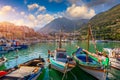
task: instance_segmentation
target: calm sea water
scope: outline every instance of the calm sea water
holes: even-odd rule
[[[38,58],[40,56],[46,59],[47,59],[47,53],[48,49],[51,50],[52,50],[56,49],[58,44],[56,43],[51,42],[47,43],[40,43],[30,46],[28,49],[24,50],[14,51],[9,53],[3,54],[8,58],[8,62],[7,62],[1,67],[0,68],[0,69],[4,68],[9,69],[7,68],[11,68],[17,65],[27,61],[34,58]],[[68,73],[67,74],[64,80],[97,80],[79,68],[77,67]],[[46,66],[45,75],[43,79],[44,80],[62,80],[63,74],[57,71],[52,69],[48,69],[47,65],[48,66],[47,62],[46,61]],[[67,51],[69,56],[70,54],[71,56],[71,52],[72,54],[76,49],[76,45],[77,45],[86,49],[87,49],[87,43],[84,41],[80,42],[62,43],[63,49],[64,47]],[[109,42],[107,43],[97,43],[97,46],[98,50],[102,51],[103,47],[109,48],[120,47],[120,42]],[[109,74],[108,72],[108,76],[109,80],[120,80],[120,71],[119,71],[115,69],[111,68]],[[93,45],[91,44],[92,42],[90,44],[90,51],[94,52],[95,51]],[[0,56],[2,56],[1,53]],[[15,57],[18,56],[18,58]]]

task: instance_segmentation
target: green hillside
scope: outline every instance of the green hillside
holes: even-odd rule
[[[120,4],[112,8],[105,12],[103,12],[93,17],[89,22],[92,27],[93,32],[95,37],[98,39],[104,39],[108,40],[106,39],[111,40],[120,40]],[[87,30],[88,27],[86,26],[89,24],[87,24],[81,28],[80,31],[82,35],[86,35],[87,33],[88,28]]]

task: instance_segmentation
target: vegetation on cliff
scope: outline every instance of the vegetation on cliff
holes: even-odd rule
[[[93,32],[95,37],[98,39],[104,39],[108,40],[106,39],[111,40],[120,40],[120,4],[112,8],[105,12],[103,12],[95,16],[91,19],[89,20],[88,24],[87,24],[80,29],[80,31],[82,35],[86,35],[87,34],[88,26],[89,23],[92,27]]]

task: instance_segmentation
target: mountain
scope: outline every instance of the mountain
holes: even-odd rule
[[[98,14],[91,19],[90,19],[88,23],[92,26],[93,33],[96,33],[93,35],[96,35],[96,38],[99,39],[103,39],[116,40],[120,40],[120,4],[118,5],[117,5],[107,11],[103,12],[99,14]],[[87,34],[88,26],[87,28],[88,24],[84,25],[80,30],[81,34],[86,35]]]
[[[78,29],[84,24],[88,22],[88,20],[87,19],[75,20],[70,20],[66,18],[62,17],[64,18],[59,18],[55,19],[42,28],[38,30],[38,32],[47,33],[59,32],[60,28],[61,29],[65,32],[73,32],[73,31]]]
[[[0,22],[0,37],[3,37],[11,39],[12,38],[17,38],[21,39],[31,37],[37,36],[39,34],[37,33],[33,30],[33,29],[26,26],[18,26],[12,23],[6,22]]]

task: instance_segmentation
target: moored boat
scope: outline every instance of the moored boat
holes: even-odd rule
[[[7,50],[6,46],[1,46],[0,44],[0,54],[4,54],[8,52],[8,48]]]
[[[110,63],[111,67],[115,68],[119,70],[120,70],[120,48],[113,48],[115,49],[108,48],[104,48],[104,51],[108,52],[109,57],[110,61]]]
[[[64,73],[64,74],[69,71],[75,67],[76,63],[72,58],[68,56],[66,51],[63,47],[62,49],[62,42],[61,44],[62,40],[61,37],[62,39],[62,35],[60,34],[59,48],[58,48],[53,52],[52,53],[49,49],[48,52],[48,61],[50,62],[51,68],[58,70],[60,72]]]
[[[2,70],[1,76],[1,80],[36,80],[39,75],[41,74],[44,67],[44,62],[45,62],[43,58],[36,58],[34,59],[33,59],[24,63],[19,65],[19,66],[6,70],[3,72]],[[2,73],[4,73],[3,75],[2,77]]]
[[[102,65],[98,62],[94,60],[94,59],[89,56],[88,55],[85,51],[84,49],[80,48],[76,51],[76,52],[72,54],[74,59],[75,59],[80,68],[94,77],[100,80],[106,80],[106,72],[104,67],[102,66],[104,65]]]
[[[91,27],[92,26],[89,26],[88,33],[88,44],[87,48],[88,46],[87,50],[83,49],[79,47],[78,47],[77,51],[73,53],[73,57],[76,61],[81,69],[90,74],[96,78],[100,80],[106,80],[107,75],[106,72],[107,74],[106,70],[107,71],[106,67],[107,68],[109,63],[109,59],[106,54],[105,56],[101,55],[99,57],[98,52],[99,52],[96,46],[96,43],[94,38],[92,34]],[[89,52],[89,41],[91,36],[92,38],[93,44],[96,51],[96,54],[94,53]]]
[[[69,71],[75,67],[76,63],[73,59],[68,56],[67,55],[66,50],[61,48],[56,49],[53,53],[50,53],[55,55],[53,56],[54,55],[50,55],[50,59],[49,57],[51,68],[53,68],[59,71],[60,72],[64,73]]]

